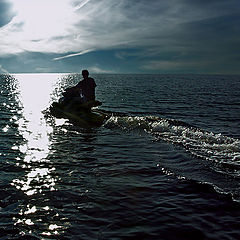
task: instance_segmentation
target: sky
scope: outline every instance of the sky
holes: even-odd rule
[[[182,74],[240,74],[240,0],[235,0],[0,0],[0,73],[61,73],[80,72],[83,68],[95,73],[139,73]]]

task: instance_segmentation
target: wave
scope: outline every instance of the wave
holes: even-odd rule
[[[140,131],[148,133],[155,137],[156,140],[163,140],[175,144],[180,145],[193,155],[197,157],[217,163],[221,166],[224,166],[229,168],[233,168],[232,173],[236,175],[240,176],[240,140],[225,136],[220,133],[215,133],[203,130],[178,120],[169,119],[152,116],[116,116],[116,115],[109,118],[104,127],[113,128],[120,128],[126,131]]]

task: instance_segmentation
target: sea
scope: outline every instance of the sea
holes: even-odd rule
[[[98,109],[108,113],[109,117],[101,127],[85,128],[66,119],[57,119],[49,114],[49,106],[60,98],[64,89],[78,83],[82,75],[77,74],[0,74],[0,239],[34,239],[126,240],[201,240],[205,239],[228,240],[240,239],[240,75],[145,74],[91,74],[97,84],[96,93],[97,99],[103,103]]]

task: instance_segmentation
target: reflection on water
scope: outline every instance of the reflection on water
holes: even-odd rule
[[[35,168],[32,170],[26,175],[24,180],[18,179],[13,180],[13,182],[17,189],[21,189],[23,191],[28,195],[34,195],[32,194],[42,193],[42,192],[44,188],[49,190],[51,191],[55,190],[54,185],[55,187],[55,179],[53,178],[51,178],[50,173],[56,169],[54,168],[50,169],[46,168]]]
[[[14,145],[11,149],[21,151],[23,158],[17,157],[17,166],[22,168],[23,175],[20,177],[12,181],[12,185],[25,194],[31,204],[22,204],[21,208],[19,212],[19,217],[14,217],[15,224],[24,229],[24,231],[20,234],[32,234],[32,230],[29,227],[33,225],[39,225],[44,217],[44,215],[48,215],[53,211],[47,200],[45,197],[45,192],[53,191],[57,190],[56,184],[57,178],[54,174],[55,170],[48,157],[51,143],[50,136],[53,131],[53,127],[47,124],[42,111],[48,107],[51,101],[51,94],[57,82],[59,75],[53,74],[40,74],[36,75],[32,74],[14,75],[18,88],[17,98],[19,103],[22,106],[21,119],[14,119],[18,128],[18,132],[23,136],[23,142],[18,145]],[[49,225],[42,234],[49,236],[54,234],[58,234],[58,231],[61,227],[54,223],[49,221]],[[8,130],[6,125],[4,131]],[[45,200],[42,203],[39,199]],[[54,213],[55,217],[58,213]]]

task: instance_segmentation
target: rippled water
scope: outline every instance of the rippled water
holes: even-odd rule
[[[102,109],[112,115],[101,128],[84,129],[63,119],[56,119],[48,114],[47,109],[51,103],[59,98],[63,89],[78,82],[80,76],[76,74],[23,74],[11,76],[0,74],[0,160],[0,239],[181,239],[239,239],[240,199],[239,183],[240,173],[240,94],[240,76],[172,75],[94,75],[97,85],[97,98],[103,102]]]

